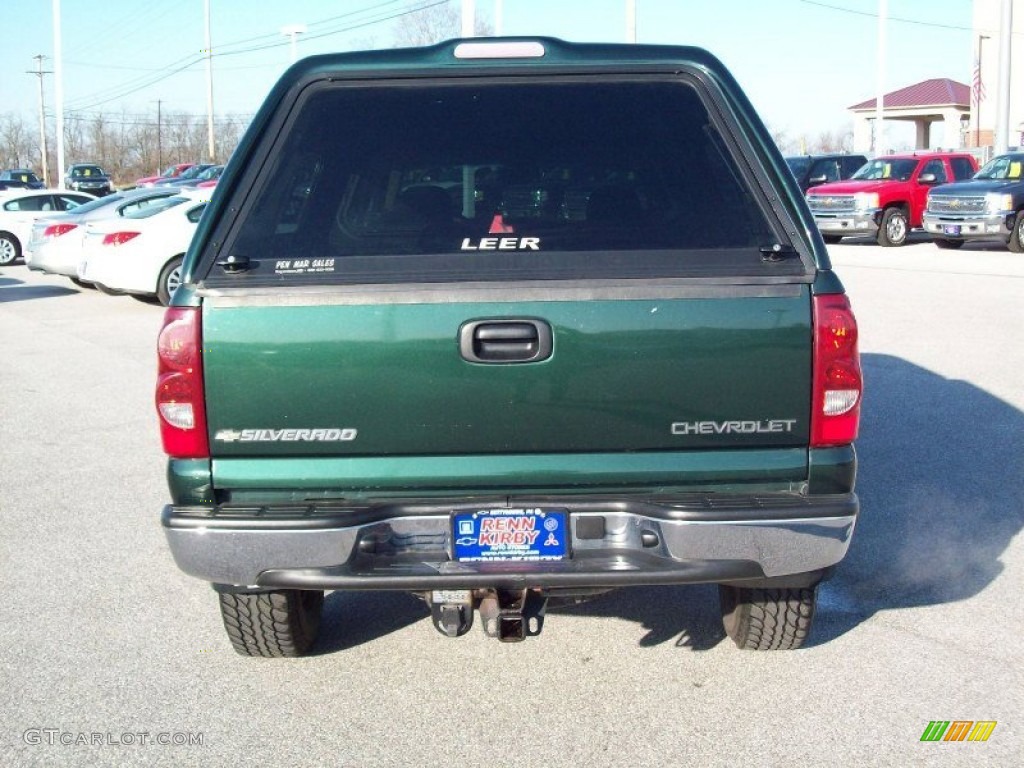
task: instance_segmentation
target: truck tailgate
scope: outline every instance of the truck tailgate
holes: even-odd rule
[[[204,361],[212,457],[384,456],[662,451],[806,447],[811,379],[809,286],[791,285],[753,291],[737,287],[724,296],[589,301],[461,302],[456,294],[439,303],[350,303],[325,297],[305,305],[285,299],[285,290],[256,306],[208,298],[204,304]],[[529,318],[551,327],[552,349],[547,359],[526,363],[476,362],[465,359],[459,344],[460,329],[469,322]]]

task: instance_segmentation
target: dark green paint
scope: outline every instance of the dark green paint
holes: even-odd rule
[[[845,494],[854,491],[857,462],[856,454],[853,445],[847,445],[831,448],[818,448],[809,450],[809,464],[807,492],[812,495],[825,494]]]
[[[807,287],[795,297],[509,303],[457,303],[216,308],[207,303],[204,310],[204,366],[211,437],[220,430],[356,428],[359,436],[353,442],[211,442],[212,456],[417,455],[679,450],[807,446],[810,381],[810,313]],[[461,358],[457,341],[460,326],[471,319],[511,317],[541,318],[553,328],[554,352],[546,362],[514,365],[473,364]],[[792,433],[673,435],[673,422],[769,420],[796,419]]]
[[[265,491],[282,490],[295,492],[294,500],[324,498],[317,492],[334,491],[349,498],[380,496],[391,497],[407,492],[420,496],[449,493],[494,495],[557,492],[590,493],[624,491],[648,493],[669,493],[681,491],[791,491],[806,477],[806,450],[792,448],[768,450],[589,454],[551,454],[484,456],[462,455],[433,457],[218,459],[213,462],[218,488],[227,491],[258,489],[265,500]]]
[[[215,502],[215,496],[212,484],[212,476],[211,461],[207,459],[169,459],[167,474],[172,501],[175,505],[194,506],[212,506]]]

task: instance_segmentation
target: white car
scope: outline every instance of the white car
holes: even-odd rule
[[[85,204],[67,212],[50,215],[37,219],[32,226],[31,238],[23,254],[26,265],[32,270],[69,277],[76,283],[88,285],[78,279],[77,274],[88,224],[106,219],[129,216],[155,203],[159,200],[176,194],[176,189],[150,188],[112,194]]]
[[[61,189],[31,190],[20,189],[0,192],[0,266],[11,264],[23,255],[24,248],[30,240],[32,225],[36,219],[58,212],[70,210],[97,198],[93,195]]]
[[[135,213],[114,219],[108,219],[87,224],[78,275],[79,279],[105,289],[109,292],[122,292],[146,298],[155,296],[165,307],[181,281],[181,264],[197,225],[210,196],[207,190],[181,192],[154,202]]]

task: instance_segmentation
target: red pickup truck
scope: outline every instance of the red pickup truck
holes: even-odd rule
[[[978,168],[975,158],[967,153],[931,152],[887,155],[870,161],[848,180],[820,185],[808,191],[807,200],[817,225],[826,243],[833,244],[850,235],[873,235],[881,246],[899,246],[905,244],[909,230],[921,227],[929,189],[937,185],[971,178]]]

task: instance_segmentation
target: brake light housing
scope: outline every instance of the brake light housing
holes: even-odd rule
[[[44,229],[43,236],[45,238],[53,238],[58,237],[77,228],[78,224],[64,223],[59,224],[53,224],[48,226]]]
[[[200,309],[191,307],[172,307],[167,309],[157,343],[158,359],[158,378],[156,392],[156,405],[160,423],[161,437],[165,453],[174,458],[208,458],[210,453],[206,422],[201,343],[201,320]]]
[[[130,231],[120,231],[122,232],[109,233],[104,236],[102,240],[102,245],[109,246],[119,246],[133,239],[141,234],[140,232]]]
[[[811,447],[828,447],[852,443],[858,435],[863,387],[863,379],[858,347],[858,327],[848,299],[844,294],[813,296],[814,347],[812,412],[811,417]]]

